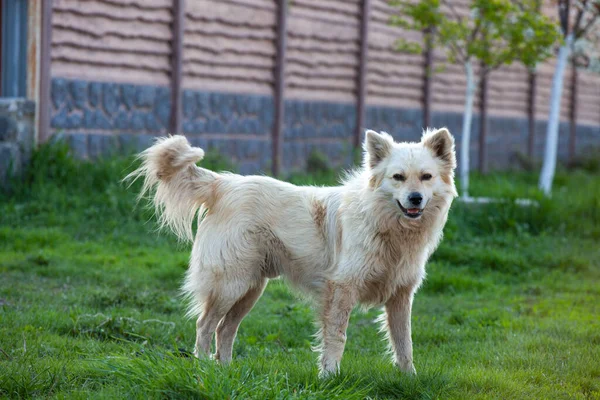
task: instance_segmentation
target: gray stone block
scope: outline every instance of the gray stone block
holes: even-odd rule
[[[81,114],[77,113],[71,113],[67,118],[66,124],[66,128],[69,129],[78,129],[82,127],[83,123],[83,119]]]
[[[95,112],[88,108],[86,108],[83,113],[83,127],[87,129],[91,129],[96,128],[95,121]]]
[[[160,122],[153,113],[146,113],[145,118],[145,125],[146,130],[154,132],[159,132],[162,128]]]
[[[245,112],[245,106],[246,96],[240,95],[234,95],[233,98],[233,110],[236,115],[240,116],[244,114]]]
[[[137,86],[135,96],[135,106],[140,107],[150,107],[154,104],[156,93],[156,88],[151,86]]]
[[[88,153],[90,158],[95,159],[111,156],[117,153],[119,148],[119,142],[118,138],[114,135],[90,134],[88,136]]]
[[[238,167],[238,170],[240,174],[245,175],[251,175],[255,173],[260,170],[260,166],[258,162],[256,161],[245,161],[241,163],[240,163]]]
[[[223,98],[221,94],[217,93],[211,93],[209,94],[210,102],[210,110],[211,114],[216,114],[218,115],[221,109],[221,104],[223,100]]]
[[[129,129],[129,115],[126,111],[122,110],[120,110],[114,119],[113,126],[114,124],[114,128],[121,130],[125,130]]]
[[[88,95],[89,103],[93,108],[99,107],[102,101],[102,84],[98,82],[91,82],[89,85],[89,93]]]
[[[187,120],[189,121],[184,121],[182,124],[182,129],[184,133],[188,134],[195,133],[194,127],[194,123],[195,122]]]
[[[35,116],[36,106],[34,101],[28,100],[26,101],[22,101],[18,103],[18,111],[20,114],[27,115],[33,117]]]
[[[135,131],[140,131],[144,130],[145,126],[145,113],[141,111],[134,111],[131,116],[130,123],[130,129],[134,130]]]
[[[137,151],[142,151],[148,148],[154,144],[155,136],[148,134],[137,134],[139,135],[135,135]]]
[[[68,92],[67,81],[61,78],[53,78],[51,84],[51,99],[53,104],[55,108],[59,109],[66,100],[68,96]]]
[[[259,128],[260,126],[258,121],[256,118],[252,118],[252,119],[247,120],[246,124],[247,124],[249,128],[248,130],[250,134],[258,134],[259,132]]]
[[[217,117],[213,117],[208,121],[207,128],[207,132],[214,133],[224,133],[225,131],[225,127],[222,121]]]
[[[290,129],[286,129],[284,132],[284,135],[291,138],[301,138],[303,135],[303,130],[301,126],[295,126]]]
[[[97,129],[108,130],[112,129],[112,125],[110,121],[100,109],[96,109],[94,118],[95,122],[95,126]]]
[[[261,124],[261,128],[260,129],[261,133],[265,133],[265,134],[269,132],[273,129],[274,117],[274,111],[273,107],[266,107],[266,106],[261,109],[259,122],[260,120]]]
[[[197,109],[197,115],[202,117],[207,118],[211,116],[210,97],[209,93],[201,92],[197,92],[195,95],[196,99]]]
[[[183,93],[182,105],[183,107],[183,117],[188,119],[192,119],[195,117],[197,110],[196,97],[193,91],[189,90],[185,90]]]
[[[254,158],[259,156],[260,154],[261,146],[261,142],[257,140],[252,140],[247,142],[246,149],[247,147],[246,156],[249,158]]]
[[[196,120],[194,123],[194,132],[197,133],[203,133],[208,132],[207,128],[207,124],[206,121],[202,120]]]
[[[282,147],[283,147],[283,163],[287,165],[287,163],[291,163],[292,158],[293,160],[294,153],[293,146],[297,144],[295,143],[284,143]]]
[[[159,128],[165,128],[169,126],[171,107],[171,102],[169,90],[165,88],[159,88],[157,92],[157,96],[154,103],[153,112],[161,126]]]
[[[345,151],[344,147],[344,143],[340,142],[334,142],[330,143],[327,143],[325,147],[325,153],[328,157],[336,159],[339,159],[344,152]]]
[[[231,96],[223,96],[223,97],[220,103],[220,107],[216,112],[222,116],[225,120],[228,120],[232,118],[234,114],[234,98]]]
[[[137,152],[137,143],[136,135],[128,133],[120,134],[117,137],[119,144],[120,153],[126,155]]]
[[[102,145],[103,135],[93,134],[88,134],[88,156],[92,159],[99,159],[102,155]]]
[[[134,109],[136,101],[136,86],[129,84],[122,84],[121,87],[121,95],[122,101],[128,111]]]
[[[16,138],[17,130],[17,125],[15,120],[12,116],[8,115],[0,115],[0,141],[11,141]]]
[[[113,134],[111,135],[103,135],[101,142],[101,148],[102,156],[106,157],[110,157],[115,155],[119,153],[120,147],[120,143],[118,139],[118,135]]]
[[[67,135],[66,134],[67,141],[74,155],[78,158],[88,158],[88,135],[79,133],[72,133]]]
[[[247,150],[246,141],[239,141],[236,145],[235,152],[232,156],[237,160],[243,159],[246,158],[246,154]]]
[[[52,128],[63,129],[67,127],[68,116],[67,112],[65,108],[63,108],[56,113],[55,113],[51,119],[51,120],[50,124]]]
[[[241,131],[241,127],[243,124],[243,122],[239,120],[240,119],[234,117],[230,119],[226,126],[226,132],[232,134],[240,133]]]
[[[76,80],[71,80],[68,84],[70,94],[74,105],[77,109],[81,110],[87,107],[88,97],[88,85],[86,81]]]
[[[258,114],[259,111],[261,107],[261,98],[257,96],[253,95],[250,95],[247,100],[246,102],[245,113],[253,115]]]
[[[102,83],[102,91],[103,95],[102,100],[102,105],[104,110],[107,115],[111,116],[116,113],[119,108],[120,104],[120,100],[119,85],[112,83]]]
[[[199,135],[188,136],[188,140],[193,147],[198,147],[206,150],[208,148],[206,139]]]

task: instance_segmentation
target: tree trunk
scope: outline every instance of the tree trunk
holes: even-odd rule
[[[547,130],[543,164],[539,182],[539,187],[548,197],[551,193],[552,184],[555,172],[557,159],[558,135],[560,115],[560,110],[564,76],[564,72],[566,67],[573,40],[572,34],[569,34],[564,45],[560,48],[552,84],[551,99]]]
[[[486,175],[488,171],[487,162],[487,104],[488,92],[487,88],[488,84],[488,75],[489,71],[486,70],[486,65],[481,62],[481,68],[479,86],[480,92],[479,90],[480,105],[479,109],[480,118],[479,151],[479,172]]]
[[[465,107],[463,117],[463,128],[461,141],[460,162],[460,176],[462,192],[462,195],[465,199],[469,197],[468,191],[469,185],[469,160],[470,138],[473,107],[473,102],[475,87],[475,80],[471,60],[465,62],[465,69],[467,81],[466,90]]]
[[[569,152],[568,157],[569,164],[573,164],[575,160],[576,145],[577,125],[577,107],[578,85],[578,72],[576,63],[572,62],[571,88],[570,107],[569,117],[570,121],[569,146]]]
[[[528,131],[527,154],[529,161],[532,162],[534,161],[535,154],[535,114],[536,106],[535,108],[536,96],[536,82],[537,74],[536,69],[529,70],[529,76],[528,103]]]

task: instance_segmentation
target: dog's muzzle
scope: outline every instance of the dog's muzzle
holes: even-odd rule
[[[423,212],[423,208],[407,208],[403,207],[399,200],[396,200],[397,203],[399,207],[406,217],[413,219],[417,219],[421,216]]]

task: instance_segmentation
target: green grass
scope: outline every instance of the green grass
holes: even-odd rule
[[[184,318],[185,308],[178,291],[191,249],[166,233],[157,234],[151,212],[135,204],[135,187],[129,191],[118,182],[131,168],[131,160],[115,159],[95,164],[73,161],[61,145],[39,151],[23,183],[14,182],[11,191],[0,198],[0,398],[43,397],[68,398],[297,398],[326,399],[401,398],[412,399],[479,398],[520,399],[565,398],[600,399],[600,176],[582,171],[559,171],[552,200],[544,199],[535,189],[536,175],[513,173],[473,176],[472,195],[531,197],[540,201],[540,207],[517,207],[509,203],[467,207],[457,202],[453,207],[443,243],[428,265],[428,278],[414,301],[413,332],[416,377],[404,376],[390,365],[385,343],[374,321],[380,310],[356,311],[352,317],[341,375],[327,381],[317,379],[316,356],[311,350],[315,330],[314,315],[308,303],[299,299],[280,281],[271,282],[260,302],[242,324],[234,350],[235,361],[228,367],[188,357],[194,343],[194,322]],[[298,183],[334,184],[332,172],[317,172],[311,176],[294,175],[291,180]],[[226,167],[214,158],[207,163],[217,169]]]

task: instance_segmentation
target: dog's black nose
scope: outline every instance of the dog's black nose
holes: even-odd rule
[[[408,199],[410,202],[412,204],[416,206],[420,205],[423,199],[422,195],[420,193],[416,192],[413,192],[409,194]]]

